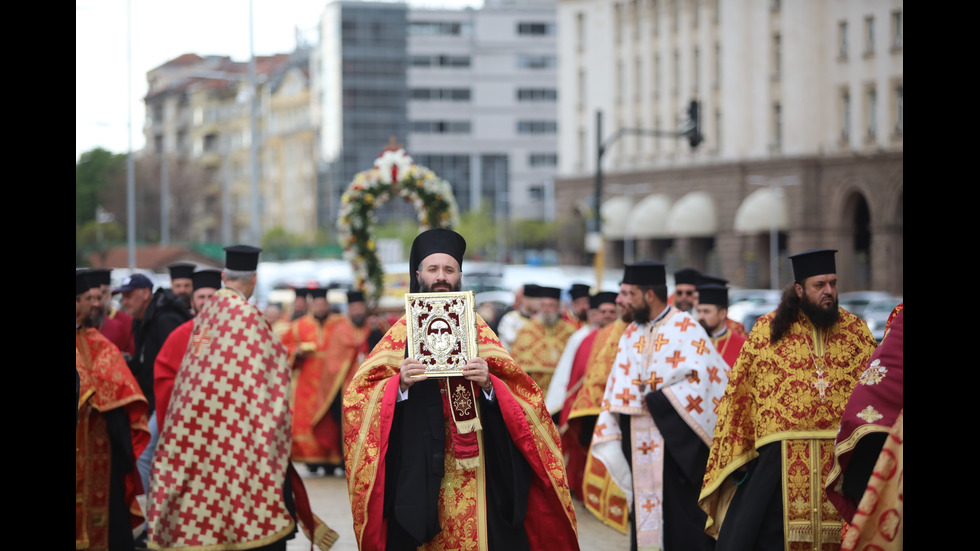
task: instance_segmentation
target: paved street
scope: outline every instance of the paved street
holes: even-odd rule
[[[317,476],[307,475],[304,465],[297,465],[297,469],[304,478],[304,482],[311,501],[312,511],[340,535],[339,540],[332,549],[338,551],[356,551],[357,547],[353,532],[352,519],[345,479],[331,476]],[[629,538],[602,524],[576,501],[576,512],[580,545],[583,551],[629,551]],[[289,542],[288,551],[309,551],[309,542],[300,532],[296,539]]]

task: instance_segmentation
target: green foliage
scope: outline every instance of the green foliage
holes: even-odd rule
[[[481,204],[480,208],[461,214],[460,223],[457,230],[467,241],[467,258],[478,258],[483,259],[495,257],[497,242],[497,225],[491,216],[490,211],[485,204]]]
[[[513,231],[513,246],[524,249],[536,249],[555,248],[557,243],[558,225],[555,221],[531,220],[517,220],[512,223]]]
[[[114,154],[102,148],[97,148],[82,154],[76,164],[76,228],[96,218],[96,208],[100,203],[100,197],[109,187],[112,182],[125,177],[126,161],[126,154]]]

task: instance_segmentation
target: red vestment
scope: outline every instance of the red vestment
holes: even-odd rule
[[[109,313],[105,318],[99,330],[108,340],[114,344],[125,354],[132,355],[135,349],[132,327],[133,327],[133,318],[125,312],[113,309],[111,309]]]
[[[296,320],[282,338],[294,367],[290,399],[293,414],[292,437],[292,459],[298,462],[339,465],[343,463],[343,455],[340,425],[329,412],[335,400],[343,391],[367,350],[367,329],[355,327],[345,315],[333,314],[321,323],[310,315]]]
[[[722,355],[729,367],[733,367],[746,340],[746,337],[735,332],[729,327],[725,334],[719,337],[712,337],[712,342],[718,352]]]
[[[531,550],[578,550],[574,507],[567,487],[557,431],[546,408],[542,391],[513,360],[485,322],[478,318],[478,353],[489,365],[494,395],[513,443],[531,467],[532,475],[524,526]],[[388,520],[384,515],[386,460],[399,385],[399,366],[404,359],[407,333],[405,319],[401,318],[388,332],[357,371],[344,397],[344,419],[346,463],[355,534],[360,549],[383,550],[386,544]],[[474,468],[452,467],[456,461],[450,429],[453,420],[446,420],[445,469],[439,497],[439,522],[441,530],[425,549],[487,549],[487,507],[485,486],[493,482],[486,480],[483,461]],[[480,441],[479,450],[483,456],[482,433],[477,432]]]
[[[148,498],[148,537],[151,548],[211,551],[249,549],[280,541],[293,531],[295,521],[287,509],[283,492],[289,470],[290,414],[287,399],[290,370],[284,348],[261,313],[232,288],[219,289],[206,308],[195,318],[191,340],[177,373],[170,403],[154,456]],[[297,519],[306,536],[321,549],[328,549],[337,535],[311,513],[300,477],[288,476],[296,501]]]
[[[130,514],[130,531],[142,522],[143,516],[135,497],[143,491],[135,461],[150,442],[146,416],[148,404],[118,348],[94,328],[84,328],[76,331],[76,370],[79,376],[78,421],[76,427],[76,549],[106,549],[108,545],[110,482],[124,484],[126,504]],[[129,425],[132,448],[131,464],[124,466],[112,465],[112,443],[107,429],[106,414],[120,408],[124,410]],[[122,480],[111,480],[111,473],[127,472]]]
[[[166,418],[166,412],[170,401],[174,383],[178,369],[190,343],[193,329],[194,320],[191,319],[177,327],[167,338],[156,357],[154,367],[154,392],[156,399],[157,420],[158,431],[162,431],[163,425]]]
[[[581,342],[575,354],[564,403],[560,414],[559,423],[567,475],[572,496],[581,501],[583,498],[582,487],[588,447],[581,444],[578,426],[571,430],[568,424],[569,415],[576,397],[583,385],[585,373],[598,330],[589,333]]]

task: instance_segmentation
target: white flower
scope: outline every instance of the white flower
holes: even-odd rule
[[[396,168],[399,181],[404,180],[408,174],[413,162],[411,157],[407,155],[403,148],[396,151],[387,150],[375,160],[374,165],[378,170],[378,179],[387,184],[392,184],[392,167]]]

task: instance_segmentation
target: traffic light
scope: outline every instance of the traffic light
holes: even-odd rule
[[[688,129],[686,133],[689,141],[690,147],[694,150],[703,140],[703,136],[701,133],[700,108],[700,103],[696,100],[691,100],[688,109]]]

